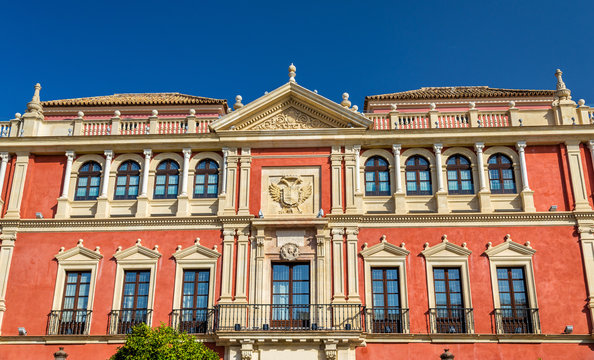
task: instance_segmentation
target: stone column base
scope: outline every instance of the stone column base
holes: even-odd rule
[[[394,199],[394,205],[395,213],[399,214],[403,214],[407,213],[406,200],[406,195],[403,191],[398,193],[394,193],[393,195]]]
[[[65,219],[70,217],[70,203],[67,197],[60,197],[59,199],[58,197],[57,211],[55,217],[55,218],[60,219]]]
[[[186,217],[190,215],[189,199],[188,195],[179,195],[177,199],[178,199],[177,204],[177,211],[176,216],[179,217]]]
[[[148,197],[145,195],[141,195],[137,197],[137,208],[135,217],[148,217],[149,215],[149,210]]]
[[[447,196],[448,196],[447,192],[438,192],[435,194],[436,198],[437,212],[440,213],[448,213],[450,212],[448,206],[448,200]]]
[[[534,198],[533,200],[534,191],[530,190],[525,190],[521,192],[522,206],[524,211],[527,212],[536,212],[536,210],[534,204]]]
[[[480,210],[480,212],[486,213],[490,213],[493,212],[493,207],[491,201],[490,192],[486,190],[481,190],[483,191],[479,191],[478,195]]]
[[[110,214],[110,202],[108,198],[106,197],[101,197],[97,198],[97,209],[95,214],[95,218],[108,218]]]

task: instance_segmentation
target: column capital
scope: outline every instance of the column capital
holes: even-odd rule
[[[112,160],[114,154],[112,150],[106,150],[105,149],[104,154],[107,160]]]
[[[184,148],[182,151],[183,154],[185,159],[189,159],[192,153],[192,150],[189,148]]]
[[[587,145],[590,150],[594,150],[594,140],[589,140],[587,144]]]
[[[361,150],[361,145],[353,145],[353,147],[352,147],[355,153],[359,154]]]
[[[69,159],[67,160],[73,160],[73,159],[76,155],[74,151],[73,151],[70,150],[65,152],[65,156]]]
[[[242,147],[241,150],[241,155],[244,156],[251,156],[251,148],[247,147]]]
[[[400,155],[401,147],[401,145],[399,144],[393,144],[392,147],[392,151],[395,156],[396,156]]]
[[[476,142],[474,146],[477,153],[481,153],[483,151],[484,147],[485,146],[483,142]]]
[[[10,158],[9,153],[7,152],[0,152],[0,158],[2,162],[7,162]]]
[[[145,157],[146,158],[150,158],[152,155],[152,149],[145,149],[144,148],[143,153]]]
[[[434,144],[433,147],[434,151],[436,154],[440,154],[443,148],[443,145],[440,143],[436,143],[438,144]]]
[[[225,158],[226,157],[227,157],[229,152],[229,148],[227,147],[223,147],[222,150],[221,150]]]
[[[527,146],[526,141],[518,141],[516,144],[516,149],[521,152],[523,152],[526,146]]]

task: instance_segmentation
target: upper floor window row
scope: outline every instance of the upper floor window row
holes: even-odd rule
[[[133,160],[127,160],[118,166],[115,180],[113,200],[135,200],[141,191],[141,167],[139,163]],[[162,161],[157,165],[155,173],[153,199],[174,199],[178,197],[180,178],[180,167],[178,163],[170,158]],[[194,178],[194,198],[217,198],[219,190],[219,167],[216,161],[209,159],[205,159],[198,162],[195,169]],[[99,196],[102,177],[102,167],[97,161],[87,161],[80,168],[78,173],[74,200],[95,200]]]
[[[475,194],[475,189],[472,163],[468,157],[460,154],[455,154],[448,157],[446,161],[446,169],[448,193],[456,195]],[[407,158],[405,162],[405,178],[407,195],[433,195],[431,164],[428,159],[420,155],[414,155]],[[500,153],[496,153],[488,158],[488,174],[490,187],[492,194],[512,194],[517,192],[513,163],[509,156]],[[381,156],[374,156],[365,161],[365,196],[391,196],[390,181],[390,171],[388,161]]]

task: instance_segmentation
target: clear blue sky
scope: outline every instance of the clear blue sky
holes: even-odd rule
[[[575,100],[584,97],[589,105],[594,105],[594,1],[567,2],[563,1],[322,1],[152,1],[132,2],[108,1],[4,1],[0,13],[0,120],[12,119],[14,112],[23,112],[37,81],[42,84],[41,100],[102,95],[127,92],[154,92],[173,91],[196,95],[228,99],[232,103],[236,94],[242,94],[245,104],[288,81],[287,68],[292,61],[297,65],[297,82],[337,102],[346,90],[354,103],[362,107],[364,96],[413,89],[424,86],[479,85],[513,88],[555,88],[554,70],[559,67],[564,71],[564,79]]]

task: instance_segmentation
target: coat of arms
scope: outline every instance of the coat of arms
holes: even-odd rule
[[[303,211],[298,207],[312,195],[312,184],[303,184],[304,181],[298,176],[283,176],[277,184],[269,184],[269,193],[272,199],[280,204],[282,209],[280,213],[300,213]]]

